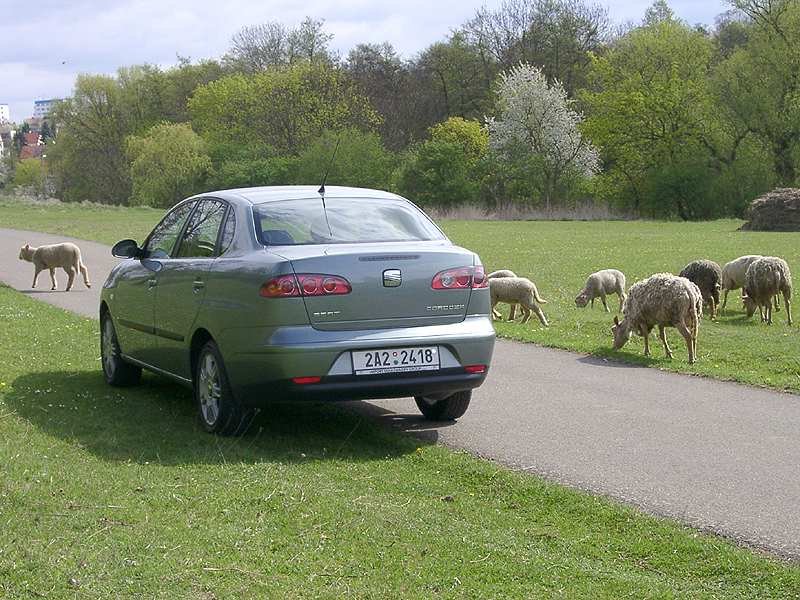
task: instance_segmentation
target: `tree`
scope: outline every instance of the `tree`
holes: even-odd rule
[[[46,170],[43,160],[36,158],[30,158],[18,162],[11,182],[14,187],[19,187],[32,189],[38,196],[44,196],[46,193]]]
[[[234,74],[198,88],[189,103],[193,125],[211,145],[212,155],[217,156],[214,147],[247,146],[255,156],[296,155],[325,130],[337,131],[347,128],[370,130],[379,123],[379,119],[366,98],[343,71],[319,64],[300,64],[282,69],[275,69],[250,75]]]
[[[130,193],[130,177],[129,166],[125,153],[125,138],[133,129],[133,116],[125,105],[119,81],[113,77],[78,75],[73,96],[59,103],[55,109],[55,118],[60,128],[57,143],[48,148],[48,158],[56,179],[56,193],[66,201],[86,200],[118,204],[126,203]]]
[[[524,63],[501,74],[498,89],[498,103],[499,117],[487,119],[490,144],[493,150],[512,158],[531,156],[536,159],[541,172],[541,179],[537,186],[545,202],[545,207],[549,209],[561,185],[569,182],[575,177],[590,178],[599,171],[598,150],[580,133],[579,126],[583,119],[582,115],[573,108],[573,103],[560,82],[556,81],[549,85],[542,71],[536,67]]]
[[[190,125],[163,123],[150,128],[143,136],[131,136],[127,138],[127,152],[131,162],[131,173],[132,189],[131,204],[168,208],[180,200],[199,191],[210,172],[211,162],[202,139],[192,130]]]
[[[496,63],[496,71],[509,69],[522,62],[538,65],[549,80],[556,79],[562,82],[567,91],[572,94],[584,85],[590,64],[589,53],[601,50],[611,32],[607,9],[599,4],[591,4],[585,0],[503,0],[497,9],[480,8],[474,17],[462,27],[468,41],[478,48],[483,61],[490,67],[490,63]]]
[[[395,174],[395,186],[399,192],[422,205],[446,208],[468,204],[477,204],[480,200],[482,181],[482,162],[487,158],[489,141],[487,131],[479,122],[465,120],[459,117],[453,117],[430,128],[430,139],[410,150]]]
[[[747,15],[751,23],[747,37],[747,43],[738,47],[716,70],[714,80],[720,107],[737,126],[753,134],[757,139],[771,150],[774,169],[781,185],[794,186],[798,181],[798,154],[800,150],[800,25],[800,7],[797,3],[778,0],[736,0],[733,4]]]
[[[231,47],[224,61],[232,68],[247,73],[252,73],[276,67],[288,66],[300,62],[331,64],[334,60],[328,45],[334,36],[324,31],[324,21],[306,17],[298,27],[289,30],[281,23],[274,21],[256,25],[243,27],[231,40]]]
[[[295,183],[316,185],[320,184],[325,173],[328,172],[327,184],[338,185],[385,189],[389,186],[390,175],[394,166],[394,156],[384,148],[378,135],[372,132],[364,132],[354,128],[339,132],[327,131],[309,145],[298,157],[294,179]]]

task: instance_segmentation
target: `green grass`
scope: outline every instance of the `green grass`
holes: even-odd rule
[[[123,390],[106,387],[99,372],[97,322],[72,315],[0,286],[0,526],[0,597],[141,598],[315,597],[410,598],[789,598],[800,591],[800,569],[663,520],[459,453],[395,434],[336,405],[300,404],[272,407],[242,439],[223,439],[204,434],[194,420],[189,392],[160,378],[146,376],[141,386]]]
[[[11,228],[45,232],[101,242],[110,246],[124,238],[134,238],[141,243],[166,211],[143,207],[132,208],[92,204],[64,203],[42,203],[24,202],[0,196],[0,228]]]
[[[730,295],[726,313],[716,323],[705,317],[700,328],[698,364],[689,365],[683,339],[671,328],[667,333],[676,358],[667,360],[655,333],[651,338],[652,358],[642,356],[643,341],[635,336],[621,352],[612,352],[610,326],[613,315],[606,314],[597,300],[594,308],[576,309],[574,299],[590,272],[603,268],[618,268],[626,274],[629,285],[657,271],[679,272],[690,260],[707,257],[722,264],[742,254],[763,254],[783,256],[795,269],[800,269],[800,233],[739,232],[740,221],[726,220],[700,223],[659,222],[485,222],[443,221],[443,228],[455,242],[478,252],[489,271],[505,267],[534,280],[548,303],[543,307],[552,326],[542,329],[535,317],[528,323],[496,323],[499,336],[608,357],[663,369],[703,375],[800,392],[800,309],[795,310],[798,326],[788,327],[784,309],[777,313],[773,326],[762,325],[757,318],[747,320],[736,291]],[[156,209],[63,205],[40,206],[6,200],[0,203],[0,227],[40,230],[109,243],[129,236],[141,241],[164,213]],[[610,298],[610,307],[617,307],[616,297]]]

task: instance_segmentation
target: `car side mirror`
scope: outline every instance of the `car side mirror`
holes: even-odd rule
[[[118,242],[114,245],[111,252],[114,257],[121,258],[138,258],[142,256],[142,249],[139,248],[137,242],[132,239],[126,239]]]

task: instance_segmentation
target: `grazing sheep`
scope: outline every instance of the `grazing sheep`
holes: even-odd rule
[[[510,304],[519,304],[524,315],[521,323],[525,323],[530,319],[531,311],[535,312],[541,323],[546,327],[548,323],[546,318],[538,303],[547,303],[540,296],[534,283],[528,279],[516,277],[505,277],[503,278],[493,278],[489,280],[491,304],[493,315],[495,311],[495,307],[498,302],[502,302]]]
[[[790,306],[792,289],[792,281],[789,267],[785,260],[777,257],[762,257],[752,262],[746,271],[743,298],[748,317],[752,317],[757,306],[763,322],[772,323],[773,300],[780,292],[783,296],[789,325],[793,325]]]
[[[716,319],[717,313],[717,309],[720,299],[720,292],[722,276],[722,270],[716,262],[709,260],[695,260],[686,265],[679,275],[688,279],[697,285],[700,290],[704,303],[709,304],[712,320]]]
[[[743,288],[745,281],[745,276],[747,269],[753,261],[763,257],[760,255],[745,255],[727,263],[722,267],[721,286],[723,293],[723,298],[721,310],[724,310],[726,306],[728,291]],[[780,310],[778,299],[776,295],[775,300],[775,311]]]
[[[80,249],[75,244],[69,243],[60,243],[62,244],[45,245],[35,248],[27,244],[20,249],[19,259],[34,263],[35,270],[32,287],[35,288],[39,274],[42,270],[49,269],[52,285],[51,290],[56,290],[57,286],[55,275],[56,268],[62,268],[69,275],[66,291],[70,290],[73,284],[76,273],[80,272],[87,288],[91,287],[87,269],[82,262]]]
[[[513,277],[518,277],[513,271],[504,269],[502,270],[497,270],[492,272],[487,275],[487,279]],[[513,321],[515,317],[517,305],[512,303],[510,310],[509,321]],[[502,317],[501,313],[497,310],[493,310],[492,314],[495,319],[501,319]]]
[[[614,350],[620,350],[635,332],[644,338],[644,354],[649,357],[649,334],[654,326],[658,325],[660,338],[664,346],[667,357],[672,358],[672,353],[668,345],[665,333],[665,327],[672,326],[677,328],[686,341],[690,365],[697,360],[697,339],[703,302],[701,293],[698,287],[688,279],[667,273],[660,273],[638,282],[628,290],[628,296],[623,307],[624,319],[620,322],[615,315],[612,329]]]
[[[625,291],[626,281],[625,275],[621,271],[613,269],[605,269],[589,275],[584,287],[575,299],[576,306],[581,308],[586,306],[591,301],[592,308],[596,297],[600,297],[606,312],[610,312],[606,300],[606,295],[616,293],[619,297],[619,310],[621,311],[626,295]]]

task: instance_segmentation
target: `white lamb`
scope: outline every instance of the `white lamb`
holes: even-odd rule
[[[39,273],[44,270],[49,270],[52,284],[51,290],[57,290],[57,283],[55,275],[56,268],[62,268],[69,276],[66,291],[70,290],[73,284],[75,276],[80,271],[87,289],[91,287],[87,269],[82,262],[80,249],[73,243],[61,243],[59,244],[45,245],[38,247],[31,247],[29,243],[20,249],[19,259],[34,263],[35,271],[32,285],[35,289]]]
[[[514,305],[519,304],[524,315],[521,323],[526,323],[530,318],[531,312],[535,312],[543,326],[548,327],[547,319],[538,303],[547,303],[540,296],[534,283],[528,279],[517,277],[506,277],[502,278],[493,278],[489,280],[491,304],[494,315],[496,303],[502,302]]]
[[[756,260],[763,257],[760,255],[746,255],[738,258],[725,264],[722,269],[721,284],[723,295],[721,310],[725,309],[727,299],[728,291],[732,290],[743,289],[745,282],[745,277],[748,267]],[[780,310],[779,301],[776,295],[774,302],[775,306],[775,310]]]
[[[631,286],[623,308],[624,319],[620,322],[615,315],[612,329],[614,350],[621,349],[635,332],[644,338],[644,354],[649,357],[649,334],[654,326],[658,326],[660,338],[664,346],[667,357],[673,356],[666,339],[665,328],[669,326],[676,327],[686,341],[690,365],[695,362],[697,357],[697,339],[703,304],[702,296],[698,287],[688,279],[661,272]]]
[[[621,271],[614,269],[604,269],[590,275],[587,279],[584,287],[575,299],[576,306],[581,308],[586,306],[590,301],[593,308],[595,298],[600,297],[606,312],[610,312],[606,300],[606,295],[616,293],[619,297],[619,310],[621,311],[626,295],[625,291],[626,283],[625,275]]]
[[[512,270],[502,269],[501,270],[497,270],[490,273],[486,276],[487,279],[513,277],[518,277]],[[517,304],[512,304],[510,310],[509,321],[513,321],[515,317]],[[502,314],[493,308],[492,314],[495,319],[502,319]]]

